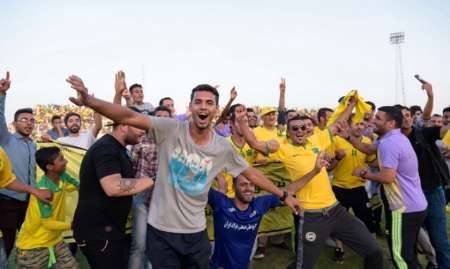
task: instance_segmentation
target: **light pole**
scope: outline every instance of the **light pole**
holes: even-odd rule
[[[399,103],[399,96],[401,93],[402,97],[402,105],[406,105],[406,95],[404,81],[403,66],[401,50],[401,44],[403,44],[405,40],[405,33],[403,32],[396,32],[390,34],[390,40],[391,44],[395,46],[395,65],[396,71],[395,69],[396,74],[395,89],[395,99],[396,103]]]

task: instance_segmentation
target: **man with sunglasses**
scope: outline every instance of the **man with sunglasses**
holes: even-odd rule
[[[340,240],[364,258],[364,268],[382,268],[382,250],[363,223],[346,211],[344,207],[339,204],[333,192],[326,170],[322,169],[312,180],[295,194],[304,210],[304,214],[295,221],[296,233],[296,249],[297,255],[295,263],[291,264],[288,268],[299,268],[306,269],[313,268],[328,237],[331,236]],[[328,128],[308,137],[305,124],[301,117],[295,117],[289,120],[287,126],[287,140],[280,144],[280,148],[275,154],[284,165],[288,171],[292,181],[297,181],[313,168],[318,154],[325,151],[334,141],[334,135],[340,131],[342,122],[347,120],[356,104],[353,98],[345,111],[337,121],[331,124]]]
[[[6,93],[11,84],[9,72],[7,72],[6,77],[0,80],[0,144],[7,154],[12,164],[13,171],[19,181],[28,185],[34,185],[35,181],[35,158],[36,146],[31,136],[35,126],[35,119],[31,108],[23,108],[15,111],[13,125],[16,132],[10,133],[7,126],[5,115],[5,105]],[[14,245],[17,230],[19,229],[24,219],[28,203],[29,194],[16,192],[11,190],[2,189],[0,192],[0,230],[2,231],[7,257],[9,255]]]

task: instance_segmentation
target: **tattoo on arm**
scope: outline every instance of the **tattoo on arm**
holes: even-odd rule
[[[138,181],[134,178],[123,178],[119,179],[119,188],[121,192],[129,192],[134,189],[136,185],[136,181]]]

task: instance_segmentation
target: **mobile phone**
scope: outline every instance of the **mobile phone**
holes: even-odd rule
[[[417,74],[413,76],[421,83],[424,84],[427,82],[425,81]]]

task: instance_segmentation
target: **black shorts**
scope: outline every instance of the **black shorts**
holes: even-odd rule
[[[200,232],[189,234],[173,233],[161,231],[156,229],[150,225],[148,225],[147,234],[147,255],[152,265],[152,269],[168,269],[172,268],[195,269],[209,269],[209,259],[211,252],[211,248],[206,230]]]

